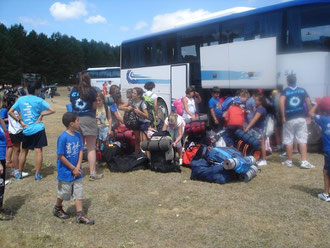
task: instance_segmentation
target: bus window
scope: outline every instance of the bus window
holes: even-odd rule
[[[131,64],[131,57],[130,48],[126,46],[122,48],[122,68],[129,68]]]
[[[185,62],[189,62],[193,60],[197,57],[196,46],[197,45],[187,45],[189,46],[185,46],[181,47],[181,55],[184,63]]]
[[[176,63],[177,61],[177,48],[176,39],[172,37],[169,37],[167,41],[167,62],[170,63]]]
[[[156,44],[156,60],[157,64],[162,64],[163,62],[163,52],[162,43],[161,41],[157,41]]]
[[[150,43],[148,43],[144,45],[144,65],[151,65],[152,63],[152,44]]]
[[[244,41],[244,27],[243,23],[235,22],[227,22],[229,23],[225,23],[222,25],[221,42],[222,43],[234,42],[239,41]]]

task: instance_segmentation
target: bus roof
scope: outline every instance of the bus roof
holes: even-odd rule
[[[100,70],[115,69],[120,69],[120,67],[95,67],[93,68],[89,68],[86,70],[84,71],[89,71]]]
[[[277,4],[259,8],[242,12],[219,17],[199,22],[178,27],[150,34],[136,38],[131,39],[123,41],[122,44],[128,43],[149,38],[156,36],[164,35],[191,28],[199,27],[204,25],[211,24],[218,22],[246,16],[256,14],[272,11],[295,6],[324,3],[330,3],[330,0],[291,0],[293,1],[289,1]]]

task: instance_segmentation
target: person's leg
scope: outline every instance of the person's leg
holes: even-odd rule
[[[290,120],[283,124],[283,128],[282,135],[283,144],[286,146],[287,158],[288,161],[292,161],[292,154],[294,135],[293,125],[292,121],[294,120]]]
[[[305,144],[301,143],[303,144],[299,144],[299,148],[301,156],[301,160],[304,161],[308,160],[307,159],[307,146],[306,142]]]
[[[329,171],[324,169],[323,171],[324,181],[324,193],[328,195],[329,195],[330,179],[328,172]]]
[[[72,189],[72,184],[69,182],[58,181],[58,189],[56,203],[52,211],[54,216],[55,216],[62,219],[67,219],[70,217],[63,209],[63,200],[70,200]]]
[[[141,131],[140,134],[141,139],[140,146],[141,148],[141,144],[142,142],[147,140],[147,136],[145,132],[147,131]],[[149,151],[145,151],[146,156],[150,159],[151,155]]]
[[[293,143],[293,153],[299,153],[298,147],[298,143],[296,139],[295,139]]]
[[[261,147],[261,156],[262,160],[266,160],[266,154],[265,143],[265,139],[263,138],[260,139]]]
[[[20,169],[19,168],[19,163],[20,147],[20,142],[16,143],[13,143],[13,156],[12,154],[13,168],[16,170]]]
[[[82,200],[75,200],[76,212],[78,213],[83,211],[83,209]]]
[[[1,160],[1,164],[3,168],[3,172],[0,176],[0,181],[1,179],[2,183],[0,183],[0,211],[3,207],[3,201],[5,189],[5,183],[6,177],[5,179],[6,173],[6,171],[5,160]]]
[[[140,131],[138,130],[134,130],[135,142],[135,154],[139,154],[140,150]]]
[[[43,155],[42,148],[35,148],[34,151],[35,149],[36,157],[36,173],[40,173],[41,168],[43,160]]]
[[[22,149],[19,155],[19,161],[18,165],[19,167],[19,171],[21,172],[23,171],[26,159],[27,156],[29,151],[28,149]]]
[[[90,174],[95,174],[96,172],[96,152],[95,148],[96,142],[96,136],[85,136],[86,141],[87,155],[89,165],[90,169]]]
[[[61,207],[63,202],[63,200],[59,198],[57,198],[56,202],[56,206],[59,207]]]
[[[293,145],[292,144],[290,145],[286,145],[286,149],[287,155],[289,161],[292,161],[292,157]]]
[[[7,146],[6,151],[6,166],[8,167],[12,167],[13,162],[12,159],[13,150],[13,146]]]

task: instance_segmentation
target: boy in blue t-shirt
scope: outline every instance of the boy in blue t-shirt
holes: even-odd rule
[[[223,125],[222,120],[223,120],[222,115],[222,108],[221,103],[219,98],[220,94],[220,88],[218,87],[213,87],[212,92],[212,96],[209,101],[208,104],[210,112],[212,124],[211,125],[215,132],[219,132]]]
[[[315,115],[315,112],[319,104],[315,104],[309,113],[311,115],[310,116],[314,117],[315,122],[321,127],[322,131],[323,150],[324,152],[324,160],[325,162],[323,171],[324,181],[324,192],[317,195],[319,196],[317,197],[327,202],[330,202],[329,190],[330,184],[330,97],[326,97],[321,100],[320,106],[321,104],[321,108],[325,115]]]
[[[70,200],[71,196],[75,200],[76,210],[76,219],[77,223],[90,224],[94,224],[94,220],[89,219],[83,212],[82,205],[83,194],[82,185],[82,179],[83,175],[81,166],[83,154],[83,148],[82,137],[77,131],[79,128],[79,119],[77,114],[72,112],[68,112],[63,115],[62,120],[63,123],[67,129],[59,137],[57,143],[57,155],[58,187],[57,199],[56,204],[53,209],[54,216],[62,219],[66,219],[70,217],[63,209],[63,200]]]

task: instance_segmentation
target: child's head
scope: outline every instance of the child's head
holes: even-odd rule
[[[134,87],[133,90],[132,95],[132,99],[135,100],[142,100],[144,91],[143,90],[142,88],[138,87]]]
[[[78,114],[73,112],[68,112],[64,113],[62,118],[62,122],[67,129],[71,128],[75,130],[78,130],[79,128],[79,121]]]
[[[130,99],[128,100],[132,99],[132,95],[133,89],[127,89],[126,91],[126,95],[127,99]]]
[[[261,94],[257,94],[257,96],[256,94],[254,98],[255,100],[256,106],[265,106],[266,102],[265,97]]]
[[[215,86],[214,88],[213,86],[212,93],[212,97],[218,98],[220,94],[220,88]]]
[[[195,87],[191,86],[189,86],[186,90],[186,96],[189,97],[193,97],[196,91]]]
[[[238,96],[240,99],[242,103],[246,103],[246,102],[250,96],[249,92],[245,89],[243,89],[238,92]]]
[[[28,86],[28,93],[32,95],[35,95],[41,92],[41,88],[42,88],[41,82],[37,81],[32,83]]]
[[[115,85],[112,85],[110,88],[109,92],[112,97],[117,105],[121,105],[120,104],[121,95],[119,86]]]
[[[288,75],[287,78],[287,82],[289,86],[295,86],[296,84],[297,78],[296,80],[296,75],[292,73]]]
[[[155,83],[153,82],[147,82],[146,84],[145,82],[144,88],[148,91],[150,91],[154,89],[155,87]]]
[[[6,96],[6,100],[7,108],[9,109],[13,106],[16,101],[17,101],[18,97],[17,95],[8,95]]]
[[[176,112],[171,112],[168,118],[168,121],[169,125],[172,129],[176,126],[177,122],[177,120],[178,116]]]
[[[97,104],[97,107],[100,107],[104,105],[104,103],[105,99],[103,94],[101,93],[103,92],[99,92],[98,91],[96,100]]]

